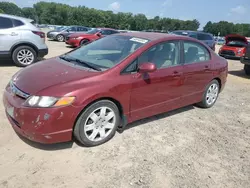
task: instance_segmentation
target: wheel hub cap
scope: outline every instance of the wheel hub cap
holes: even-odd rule
[[[17,54],[17,59],[19,62],[20,63],[26,65],[27,65],[31,64],[34,60],[34,54],[28,49],[24,49],[20,50]]]
[[[92,141],[100,141],[106,138],[112,131],[115,126],[116,120],[115,114],[113,110],[107,107],[102,107],[93,111],[87,118],[84,125],[84,133],[87,138]]]
[[[218,96],[219,88],[217,84],[212,84],[209,88],[206,95],[206,101],[208,105],[212,105],[216,100]]]

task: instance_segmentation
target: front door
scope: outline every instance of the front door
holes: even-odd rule
[[[186,92],[183,92],[183,100],[188,102],[190,104],[196,103],[201,101],[202,97],[203,94],[207,85],[213,78],[212,66],[210,58],[210,53],[207,48],[199,43],[191,41],[185,41],[183,42],[184,48],[184,63],[183,74],[184,78],[183,89]]]
[[[20,39],[21,33],[18,29],[15,28],[11,19],[2,17],[0,15],[0,53],[3,52],[8,52],[15,43]]]
[[[139,65],[142,63],[151,62],[156,64],[157,68],[155,72],[144,74],[136,73],[132,75],[132,85],[130,105],[131,117],[133,121],[174,109],[179,107],[180,101],[183,73],[183,66],[180,62],[180,41],[170,41],[155,45],[146,52],[141,55],[135,62]]]

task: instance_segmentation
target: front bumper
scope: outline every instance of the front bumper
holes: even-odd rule
[[[223,54],[219,53],[219,56],[226,58],[231,58],[240,59],[241,57],[242,56],[233,55]]]
[[[36,142],[49,144],[70,141],[72,138],[72,132],[75,120],[76,116],[77,118],[76,108],[72,106],[61,107],[57,108],[31,108],[23,106],[25,100],[19,97],[12,94],[8,88],[4,91],[3,99],[4,107],[5,107],[6,115],[14,130],[19,134],[31,140]]]
[[[250,58],[242,57],[241,56],[241,60],[240,58],[242,64],[249,65],[250,65]]]
[[[70,40],[66,40],[65,43],[69,45],[74,47],[78,47],[80,42],[79,40],[73,39],[68,39]]]

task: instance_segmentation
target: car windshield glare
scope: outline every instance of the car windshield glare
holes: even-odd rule
[[[227,46],[238,47],[245,47],[247,44],[245,42],[239,41],[229,41],[227,44]]]
[[[102,30],[98,29],[91,29],[91,30],[86,33],[89,34],[94,34]]]
[[[111,35],[113,36],[108,36],[100,39],[91,43],[66,54],[68,57],[80,60],[87,63],[99,68],[103,70],[109,69],[120,63],[122,60],[142,46],[149,42],[149,40],[145,39],[128,36],[116,35]]]

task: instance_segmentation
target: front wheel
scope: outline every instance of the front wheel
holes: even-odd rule
[[[245,74],[249,76],[250,74],[250,65],[244,65],[244,68]]]
[[[219,82],[216,80],[212,80],[207,86],[205,91],[203,95],[203,98],[201,102],[197,104],[198,106],[204,108],[208,108],[212,107],[215,103],[218,97],[220,88]]]
[[[119,110],[116,105],[112,102],[108,100],[101,100],[91,105],[86,109],[83,112],[78,119],[75,125],[74,131],[74,135],[77,140],[82,144],[85,146],[90,147],[99,145],[104,143],[108,141],[115,135],[117,128],[121,121],[120,118]]]
[[[88,43],[90,41],[86,39],[82,39],[84,40],[81,40],[80,45],[81,46]]]

